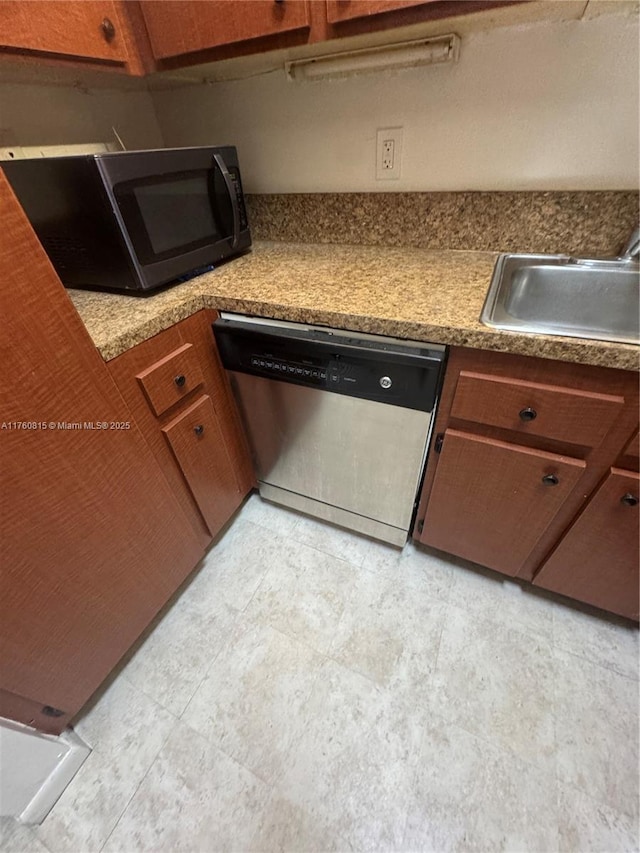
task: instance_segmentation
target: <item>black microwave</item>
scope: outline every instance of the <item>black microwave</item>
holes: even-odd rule
[[[109,290],[140,294],[211,268],[217,262],[249,249],[251,240],[236,149],[230,146],[151,150],[5,161],[1,166],[65,287]]]

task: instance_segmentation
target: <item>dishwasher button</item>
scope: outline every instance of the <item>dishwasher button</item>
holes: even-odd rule
[[[388,389],[392,386],[392,382],[391,378],[387,376],[384,376],[380,378],[379,382],[380,386],[384,389]]]

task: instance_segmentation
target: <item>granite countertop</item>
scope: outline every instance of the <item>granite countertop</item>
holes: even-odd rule
[[[201,309],[210,308],[394,336],[403,338],[633,370],[639,370],[640,348],[630,345],[498,331],[484,326],[478,321],[498,253],[347,245],[256,242],[251,252],[228,262],[210,272],[152,296],[142,297],[74,290],[68,292],[98,350],[107,361]]]

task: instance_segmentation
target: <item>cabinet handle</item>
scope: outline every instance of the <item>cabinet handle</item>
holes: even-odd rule
[[[542,477],[542,484],[549,486],[554,486],[558,484],[559,480],[557,476],[553,474],[547,474]]]
[[[519,416],[522,421],[525,422],[533,421],[537,416],[537,412],[531,407],[528,407],[523,409],[519,412]]]
[[[186,381],[186,379],[185,375],[180,374],[182,375],[179,375],[174,378],[174,382],[176,386],[181,388],[185,385]]]
[[[204,430],[204,426],[201,424],[194,426],[194,432],[197,436],[201,436],[203,434]]]
[[[638,497],[630,493],[626,493],[621,499],[621,504],[628,506],[637,506],[639,501]]]
[[[111,42],[115,38],[116,32],[115,27],[112,21],[108,18],[104,18],[100,26],[104,37],[107,42]]]

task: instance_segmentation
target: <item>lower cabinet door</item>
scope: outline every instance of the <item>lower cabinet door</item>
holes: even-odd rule
[[[205,394],[161,430],[165,435],[210,531],[213,537],[222,528],[242,502],[244,496],[239,488],[232,463],[229,457],[211,398]]]
[[[516,575],[539,539],[583,473],[585,465],[584,461],[449,429],[445,434],[421,537],[423,543],[454,554],[512,576]]]
[[[626,617],[639,620],[639,565],[640,509],[639,505],[640,475],[634,472],[613,468],[587,505],[534,579],[534,584]]]

